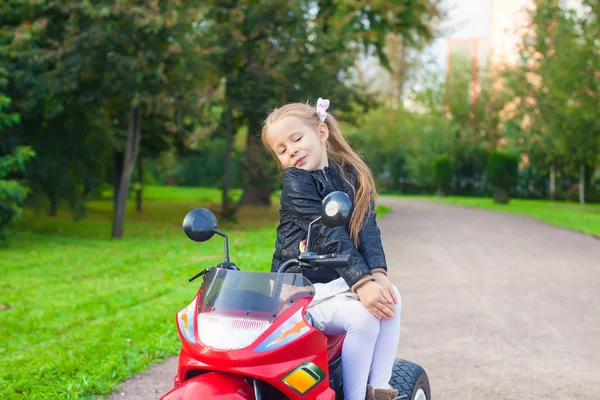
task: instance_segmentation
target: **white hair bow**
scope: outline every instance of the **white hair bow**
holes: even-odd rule
[[[327,114],[326,110],[328,109],[330,102],[328,99],[325,99],[319,98],[316,105],[316,112],[322,122],[324,122],[326,118]]]

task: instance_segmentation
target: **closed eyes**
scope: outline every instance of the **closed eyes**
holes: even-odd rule
[[[293,140],[295,144],[296,143],[299,142],[303,137],[304,136],[301,136]],[[285,154],[286,150],[284,147],[278,154],[281,155]]]

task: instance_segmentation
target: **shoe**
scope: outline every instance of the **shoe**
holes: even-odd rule
[[[373,387],[369,384],[367,384],[366,396],[366,400],[375,400],[375,391]]]
[[[407,397],[406,395],[400,396],[398,396],[398,391],[394,389],[375,389],[373,390],[374,394],[374,399],[377,400],[393,400],[406,399]]]

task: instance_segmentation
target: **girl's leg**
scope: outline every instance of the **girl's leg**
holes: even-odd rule
[[[384,319],[381,320],[379,334],[375,344],[372,365],[370,371],[368,383],[375,388],[388,389],[397,350],[401,327],[400,313],[401,315],[401,298],[398,290],[394,285],[394,288],[398,301],[396,305],[394,318],[388,320]]]
[[[366,396],[366,389],[375,343],[379,334],[379,320],[375,317],[357,300],[348,300],[343,302],[335,312],[332,318],[323,331],[327,335],[346,334],[342,349],[342,376],[344,388],[344,400],[364,400]]]

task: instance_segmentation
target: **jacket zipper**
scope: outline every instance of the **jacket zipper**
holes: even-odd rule
[[[333,187],[333,186],[329,180],[328,179],[326,174],[324,170],[322,172],[325,179],[330,186]]]

